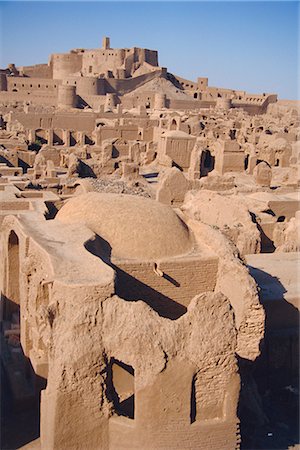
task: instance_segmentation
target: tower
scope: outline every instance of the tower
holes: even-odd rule
[[[110,38],[108,37],[103,37],[102,44],[102,48],[105,49],[105,50],[110,48]]]

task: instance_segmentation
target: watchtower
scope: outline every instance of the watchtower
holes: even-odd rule
[[[108,37],[103,37],[102,44],[102,49],[110,49],[110,38]]]

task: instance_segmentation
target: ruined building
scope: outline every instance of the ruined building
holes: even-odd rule
[[[159,66],[157,51],[137,48],[111,49],[109,38],[104,38],[102,49],[75,49],[66,54],[52,54],[48,63],[21,68],[13,64],[0,71],[0,271],[1,366],[3,382],[3,448],[54,450],[86,449],[113,450],[204,450],[270,448],[292,448],[297,442],[297,408],[299,321],[299,288],[297,279],[300,243],[299,199],[300,127],[298,104],[280,101],[275,94],[252,95],[245,92],[211,87],[203,76],[195,82],[185,80]]]
[[[158,66],[158,51],[138,48],[115,49],[110,47],[110,38],[104,37],[102,48],[92,49],[75,49],[65,54],[51,54],[48,64],[39,64],[32,66],[17,67],[13,64],[0,72],[0,101],[28,101],[36,105],[45,105],[66,108],[85,107],[111,109],[119,104],[126,108],[142,106],[149,108],[170,108],[179,110],[190,109],[198,109],[202,107],[217,106],[225,109],[234,108],[243,108],[251,113],[258,113],[264,111],[270,103],[276,102],[277,96],[273,94],[249,94],[244,91],[210,87],[207,78],[199,77],[196,82],[184,79],[168,72],[166,68]]]

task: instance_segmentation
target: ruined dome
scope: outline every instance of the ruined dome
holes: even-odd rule
[[[82,223],[103,239],[111,246],[111,257],[131,259],[152,260],[186,254],[193,250],[193,238],[187,226],[173,210],[172,208],[151,199],[130,195],[91,192],[71,199],[61,208],[55,219],[65,223]]]

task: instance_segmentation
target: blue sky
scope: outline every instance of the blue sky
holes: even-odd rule
[[[159,50],[159,64],[176,74],[195,81],[198,75],[209,77],[209,85],[247,90],[249,92],[277,92],[280,98],[297,99],[297,71],[299,44],[299,3],[295,1],[261,1],[257,2],[237,1],[233,2],[201,1],[166,1],[105,2],[99,1],[90,2],[76,1],[60,2],[18,1],[0,2],[0,67],[6,67],[8,63],[13,62],[17,65],[28,65],[47,61],[50,53],[68,51],[73,48],[95,48],[101,45],[102,36],[106,35],[111,37],[111,46],[116,48],[136,46]]]

